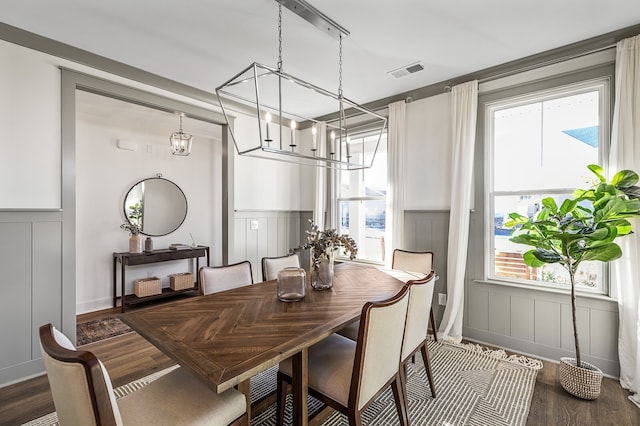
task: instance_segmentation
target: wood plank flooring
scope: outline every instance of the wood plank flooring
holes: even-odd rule
[[[553,425],[593,425],[640,426],[640,410],[627,399],[628,392],[622,389],[618,381],[604,378],[600,397],[594,401],[586,401],[575,398],[565,392],[557,382],[557,364],[544,361],[544,368],[538,374],[530,411],[526,426]],[[136,333],[125,335],[84,346],[95,353],[105,364],[115,387],[173,365],[172,361]],[[0,425],[18,425],[54,411],[54,407],[46,376],[41,376],[21,383],[0,389]],[[78,322],[93,320],[119,312],[116,310],[107,310],[79,316]],[[261,407],[254,407],[254,411],[261,411]]]

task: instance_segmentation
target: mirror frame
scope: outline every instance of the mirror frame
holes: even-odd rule
[[[124,198],[123,203],[123,211],[125,219],[129,224],[134,225],[129,218],[129,214],[127,210],[127,200],[132,190],[138,185],[145,182],[153,180],[160,180],[165,181],[174,186],[178,190],[180,195],[183,197],[185,205],[185,210],[184,215],[177,226],[165,233],[161,233],[155,234],[148,233],[141,230],[140,234],[145,235],[152,237],[158,237],[167,235],[175,231],[180,228],[186,219],[188,211],[188,203],[187,198],[182,189],[174,182],[162,177],[159,173],[159,175],[155,177],[145,178],[137,182],[129,188]]]

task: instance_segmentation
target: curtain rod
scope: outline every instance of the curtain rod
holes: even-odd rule
[[[615,48],[617,44],[613,43],[599,48],[584,52],[563,56],[546,61],[515,69],[494,75],[478,79],[478,83],[480,84],[523,73],[556,64],[579,58],[587,56]],[[445,91],[448,87],[450,91],[451,86],[444,86]]]

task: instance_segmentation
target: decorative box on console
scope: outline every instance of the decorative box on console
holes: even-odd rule
[[[173,274],[169,275],[170,283],[170,288],[173,290],[182,290],[192,288],[194,287],[194,282],[193,275],[188,272],[183,273]]]
[[[161,294],[162,292],[162,284],[160,278],[156,277],[145,278],[134,281],[134,292],[137,297],[143,297]]]

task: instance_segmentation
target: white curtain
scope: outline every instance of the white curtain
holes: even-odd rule
[[[404,222],[404,194],[403,190],[404,182],[404,150],[407,142],[406,132],[407,134],[406,104],[404,100],[389,104],[389,120],[387,154],[387,172],[388,176],[386,221],[391,227],[391,232],[386,234],[385,249],[385,263],[387,267],[391,267],[392,253],[395,248],[403,248]]]
[[[632,394],[629,398],[640,407],[640,265],[640,240],[638,236],[640,232],[640,221],[633,220],[634,233],[617,241],[622,249],[623,257],[612,263],[612,282],[619,309],[619,327],[618,346],[620,365],[620,382],[623,388],[629,389]],[[640,36],[619,41],[617,48],[615,86],[615,98],[610,157],[611,173],[627,168],[640,173]]]
[[[463,316],[465,276],[469,229],[469,218],[471,206],[472,182],[477,112],[478,84],[475,80],[452,87],[451,95],[452,117],[452,153],[451,200],[448,245],[447,272],[447,303],[438,334],[445,340],[460,342],[462,338],[462,324]]]
[[[325,221],[326,201],[327,169],[323,167],[319,166],[317,168],[316,166],[314,187],[315,191],[313,209],[313,220],[319,229],[325,229]],[[317,132],[316,139],[317,155],[320,157],[325,157],[326,149],[326,122],[320,122],[316,124]],[[334,223],[330,226],[336,226]]]

